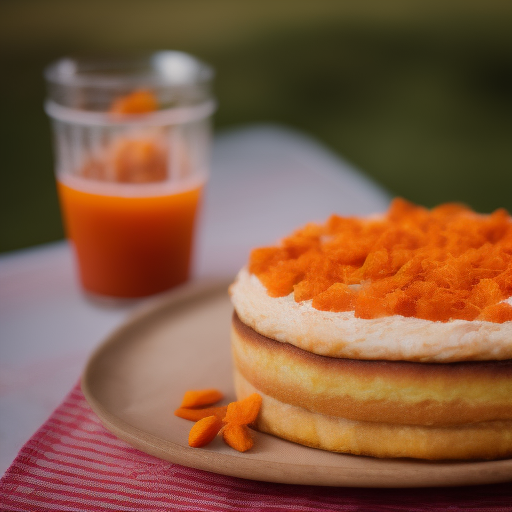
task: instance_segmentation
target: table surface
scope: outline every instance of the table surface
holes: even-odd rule
[[[245,261],[251,248],[273,243],[296,228],[310,221],[324,221],[331,213],[361,215],[385,210],[389,203],[389,194],[343,160],[303,134],[273,124],[246,127],[218,135],[214,141],[211,176],[207,189],[198,230],[192,281],[232,278]],[[119,304],[100,304],[89,299],[81,292],[76,278],[72,250],[65,241],[0,255],[0,474],[4,473],[23,445],[59,404],[78,380],[90,353],[113,329],[124,321],[133,309],[145,301],[132,301]]]

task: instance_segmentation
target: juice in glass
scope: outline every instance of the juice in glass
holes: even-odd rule
[[[52,121],[55,145],[55,170],[61,209],[67,235],[74,248],[80,280],[85,291],[96,296],[116,298],[136,298],[158,293],[185,282],[189,278],[196,219],[203,189],[209,175],[210,120],[216,106],[211,94],[212,69],[191,55],[174,51],[162,51],[143,56],[129,56],[112,59],[107,57],[92,59],[60,59],[48,67],[45,73],[49,96],[44,106]]]
[[[189,188],[174,189],[164,185],[157,188],[151,185],[140,185],[134,193],[133,185],[126,191],[126,185],[96,183],[92,185],[86,180],[69,176],[58,180],[58,190],[67,234],[73,245],[76,253],[81,283],[85,290],[96,295],[125,298],[142,297],[163,291],[186,281],[189,275],[195,223],[203,186],[197,183]]]

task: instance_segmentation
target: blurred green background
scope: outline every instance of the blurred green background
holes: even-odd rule
[[[512,212],[512,1],[485,0],[412,2],[406,1],[261,0],[257,2],[234,0],[0,0],[1,112],[0,251],[8,251],[63,238],[63,234],[53,177],[50,127],[42,108],[45,92],[42,71],[48,63],[62,56],[136,50],[176,49],[192,53],[213,65],[217,72],[215,90],[220,106],[214,122],[217,130],[258,122],[276,122],[304,131],[343,156],[394,193],[429,207],[444,201],[463,201],[479,211],[487,212],[502,206]]]

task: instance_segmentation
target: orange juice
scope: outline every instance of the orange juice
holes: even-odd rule
[[[158,189],[151,185],[140,185],[135,194],[119,184],[88,184],[86,180],[78,178],[64,178],[58,182],[58,190],[67,234],[73,245],[78,258],[80,278],[85,290],[98,295],[126,298],[145,296],[163,291],[186,281],[189,275],[194,228],[198,206],[202,192],[202,183],[196,183],[187,188],[174,189],[162,184]]]

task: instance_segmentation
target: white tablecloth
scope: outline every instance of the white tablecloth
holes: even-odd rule
[[[193,280],[227,278],[232,277],[244,263],[252,247],[273,243],[296,228],[310,221],[323,221],[332,213],[361,215],[386,210],[390,195],[342,160],[308,137],[281,127],[264,125],[243,128],[217,136],[214,145],[211,179],[208,185],[196,246]],[[89,354],[141,301],[108,306],[91,302],[81,293],[76,279],[71,249],[65,241],[0,255],[0,473],[4,472],[25,442],[45,420],[78,380]]]

